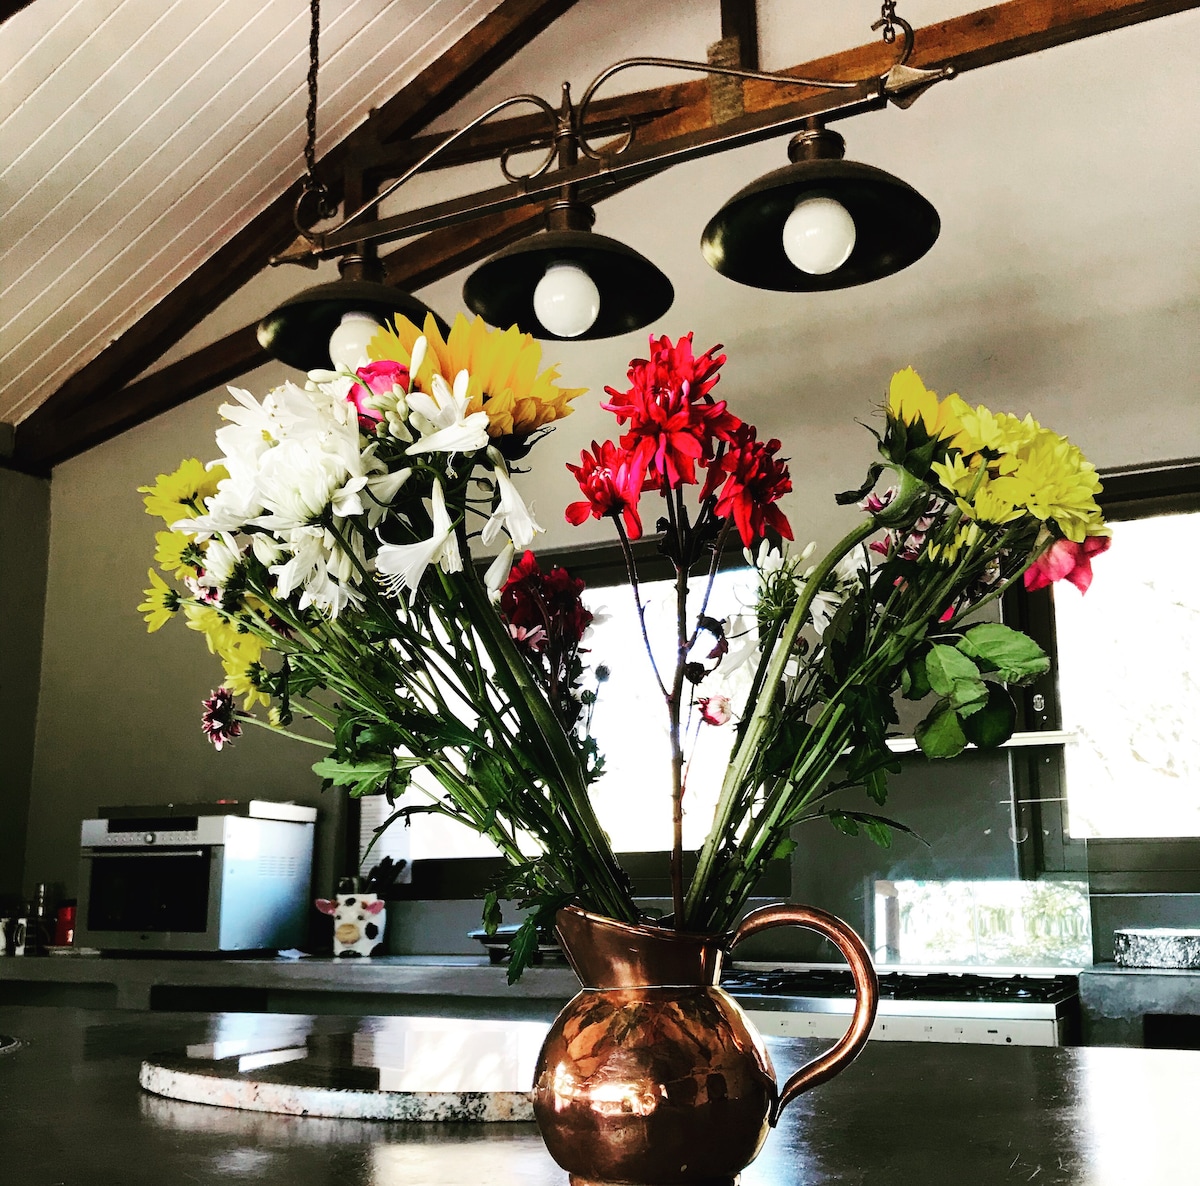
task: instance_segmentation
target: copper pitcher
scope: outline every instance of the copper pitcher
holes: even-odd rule
[[[731,1186],[760,1149],[787,1102],[845,1069],[864,1046],[877,1010],[878,984],[869,954],[852,928],[830,914],[811,907],[773,905],[750,913],[730,935],[689,934],[649,925],[629,925],[569,906],[558,913],[557,928],[562,946],[583,987],[555,1020],[539,1057],[534,1086],[534,1111],[548,1150],[577,1186]],[[718,986],[723,956],[744,938],[779,925],[795,925],[818,932],[836,944],[851,966],[857,1000],[849,1030],[833,1047],[794,1073],[779,1091],[766,1047],[739,1005]]]

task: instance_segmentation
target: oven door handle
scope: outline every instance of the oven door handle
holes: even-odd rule
[[[206,855],[206,850],[202,849],[185,850],[165,848],[151,848],[142,849],[110,848],[85,850],[82,855],[86,858],[147,858],[157,856],[202,858]]]

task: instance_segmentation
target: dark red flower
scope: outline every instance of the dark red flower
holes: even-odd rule
[[[593,616],[582,604],[581,596],[585,586],[582,580],[571,576],[566,569],[556,566],[543,574],[533,553],[527,550],[514,565],[500,593],[500,614],[509,627],[525,632],[522,637],[533,637],[540,627],[544,634],[535,636],[539,639],[538,651],[561,642],[576,648]]]
[[[733,518],[744,546],[749,547],[764,537],[767,529],[772,528],[789,541],[794,537],[787,519],[774,503],[793,488],[786,462],[775,457],[782,443],[776,438],[762,443],[756,439],[756,430],[752,425],[740,424],[727,451],[709,469],[701,497],[705,500],[721,486],[714,509],[718,518]]]
[[[346,395],[347,401],[355,404],[360,429],[364,432],[373,433],[383,418],[383,414],[366,403],[370,394],[386,394],[398,387],[406,393],[409,388],[409,372],[407,367],[393,360],[378,360],[358,369],[356,373],[361,382],[353,385]]]
[[[642,489],[670,490],[698,482],[695,473],[696,462],[706,465],[714,457],[716,440],[729,440],[741,422],[726,410],[725,401],[715,401],[709,393],[720,377],[717,372],[726,356],[716,354],[717,345],[698,357],[693,356],[691,333],[672,344],[668,337],[650,338],[650,359],[633,359],[628,374],[632,387],[624,393],[607,386],[605,390],[612,400],[601,407],[613,412],[622,424],[629,422],[629,430],[619,444],[630,456],[631,472]]]
[[[1085,594],[1092,581],[1091,558],[1107,550],[1111,544],[1111,536],[1087,536],[1082,542],[1077,543],[1064,539],[1055,540],[1024,573],[1025,587],[1029,590],[1037,590],[1061,579],[1067,579]]]
[[[640,483],[632,482],[631,457],[609,440],[600,445],[592,441],[592,453],[582,452],[579,467],[568,463],[566,467],[576,478],[586,500],[568,505],[564,515],[571,525],[579,525],[590,516],[595,518],[622,515],[629,539],[638,539],[643,532],[637,506],[640,495]]]
[[[210,697],[203,700],[202,730],[219,752],[223,746],[242,734],[241,726],[236,717],[233,695],[227,688],[222,687],[215,690]]]

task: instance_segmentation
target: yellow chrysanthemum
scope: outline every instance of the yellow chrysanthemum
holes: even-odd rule
[[[966,454],[985,453],[988,457],[1000,459],[999,472],[1003,473],[1013,468],[1013,464],[1009,459],[1026,449],[1043,429],[1028,413],[1022,420],[1008,413],[993,413],[984,406],[972,408],[957,396],[950,396],[947,402],[954,402],[954,413],[962,429],[952,443]]]
[[[179,594],[165,582],[155,570],[149,569],[148,574],[152,586],[144,591],[146,600],[137,606],[137,611],[145,615],[148,633],[152,633],[158,630],[177,612],[180,602]]]
[[[156,547],[154,559],[164,571],[172,572],[177,579],[194,576],[204,567],[204,551],[192,535],[176,531],[156,532]]]
[[[962,401],[953,395],[940,402],[935,393],[927,389],[920,377],[911,366],[894,374],[890,384],[887,408],[888,417],[908,425],[921,424],[930,438],[950,439],[959,432],[960,427],[956,413]]]
[[[1040,429],[1020,454],[1012,472],[996,478],[993,484],[997,494],[1022,507],[1042,521],[1053,521],[1065,537],[1073,542],[1081,542],[1089,534],[1100,534],[1104,531],[1102,514],[1094,498],[1102,489],[1095,467],[1084,458],[1080,450],[1064,438],[1046,429]]]
[[[227,660],[222,663],[225,673],[224,685],[235,696],[244,696],[243,711],[250,712],[259,703],[269,708],[271,703],[270,696],[257,685],[256,674],[260,669],[256,663],[248,664]]]
[[[147,513],[161,518],[169,525],[183,518],[193,518],[205,513],[205,508],[202,500],[215,494],[219,482],[228,476],[224,466],[216,465],[208,470],[197,458],[185,459],[174,473],[158,475],[153,486],[138,487],[138,491],[147,496],[144,500]]]
[[[948,565],[954,565],[961,551],[978,543],[983,537],[983,533],[978,523],[974,521],[964,521],[959,524],[951,540],[940,544],[931,542],[926,553],[931,560]]]
[[[451,384],[461,370],[469,372],[469,412],[484,410],[489,418],[489,436],[526,435],[571,413],[570,403],[587,390],[558,387],[556,366],[539,372],[542,356],[541,344],[515,327],[505,330],[491,329],[478,317],[469,322],[461,312],[444,340],[432,316],[427,316],[422,330],[403,317],[398,317],[394,329],[382,329],[372,340],[367,350],[371,360],[388,359],[409,365],[416,339],[424,334],[428,349],[415,381],[422,390],[429,391],[435,369]]]
[[[183,605],[189,628],[204,634],[210,652],[225,661],[246,666],[259,661],[264,647],[263,643],[257,636],[239,631],[237,625],[210,605],[188,604]]]

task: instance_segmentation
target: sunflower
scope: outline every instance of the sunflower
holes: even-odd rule
[[[192,458],[183,461],[173,474],[158,474],[153,486],[138,487],[138,492],[147,495],[144,501],[147,513],[162,518],[169,526],[180,519],[197,517],[206,511],[202,500],[216,494],[218,483],[229,475],[223,466],[215,465],[209,470],[198,459]]]
[[[394,329],[382,329],[372,340],[367,351],[372,360],[387,359],[409,365],[417,338],[425,336],[427,351],[413,384],[428,392],[435,370],[451,385],[459,371],[468,371],[469,414],[483,409],[489,417],[489,435],[494,438],[510,436],[523,437],[571,413],[570,403],[586,391],[557,386],[558,371],[555,366],[539,372],[542,356],[541,346],[529,335],[513,327],[506,330],[491,329],[478,317],[469,322],[460,312],[445,340],[431,314],[427,316],[422,330],[404,317],[397,317]]]
[[[179,609],[180,601],[179,594],[164,581],[155,570],[149,569],[148,574],[152,586],[144,591],[146,600],[137,606],[137,611],[145,615],[148,633],[153,633],[162,627]]]

